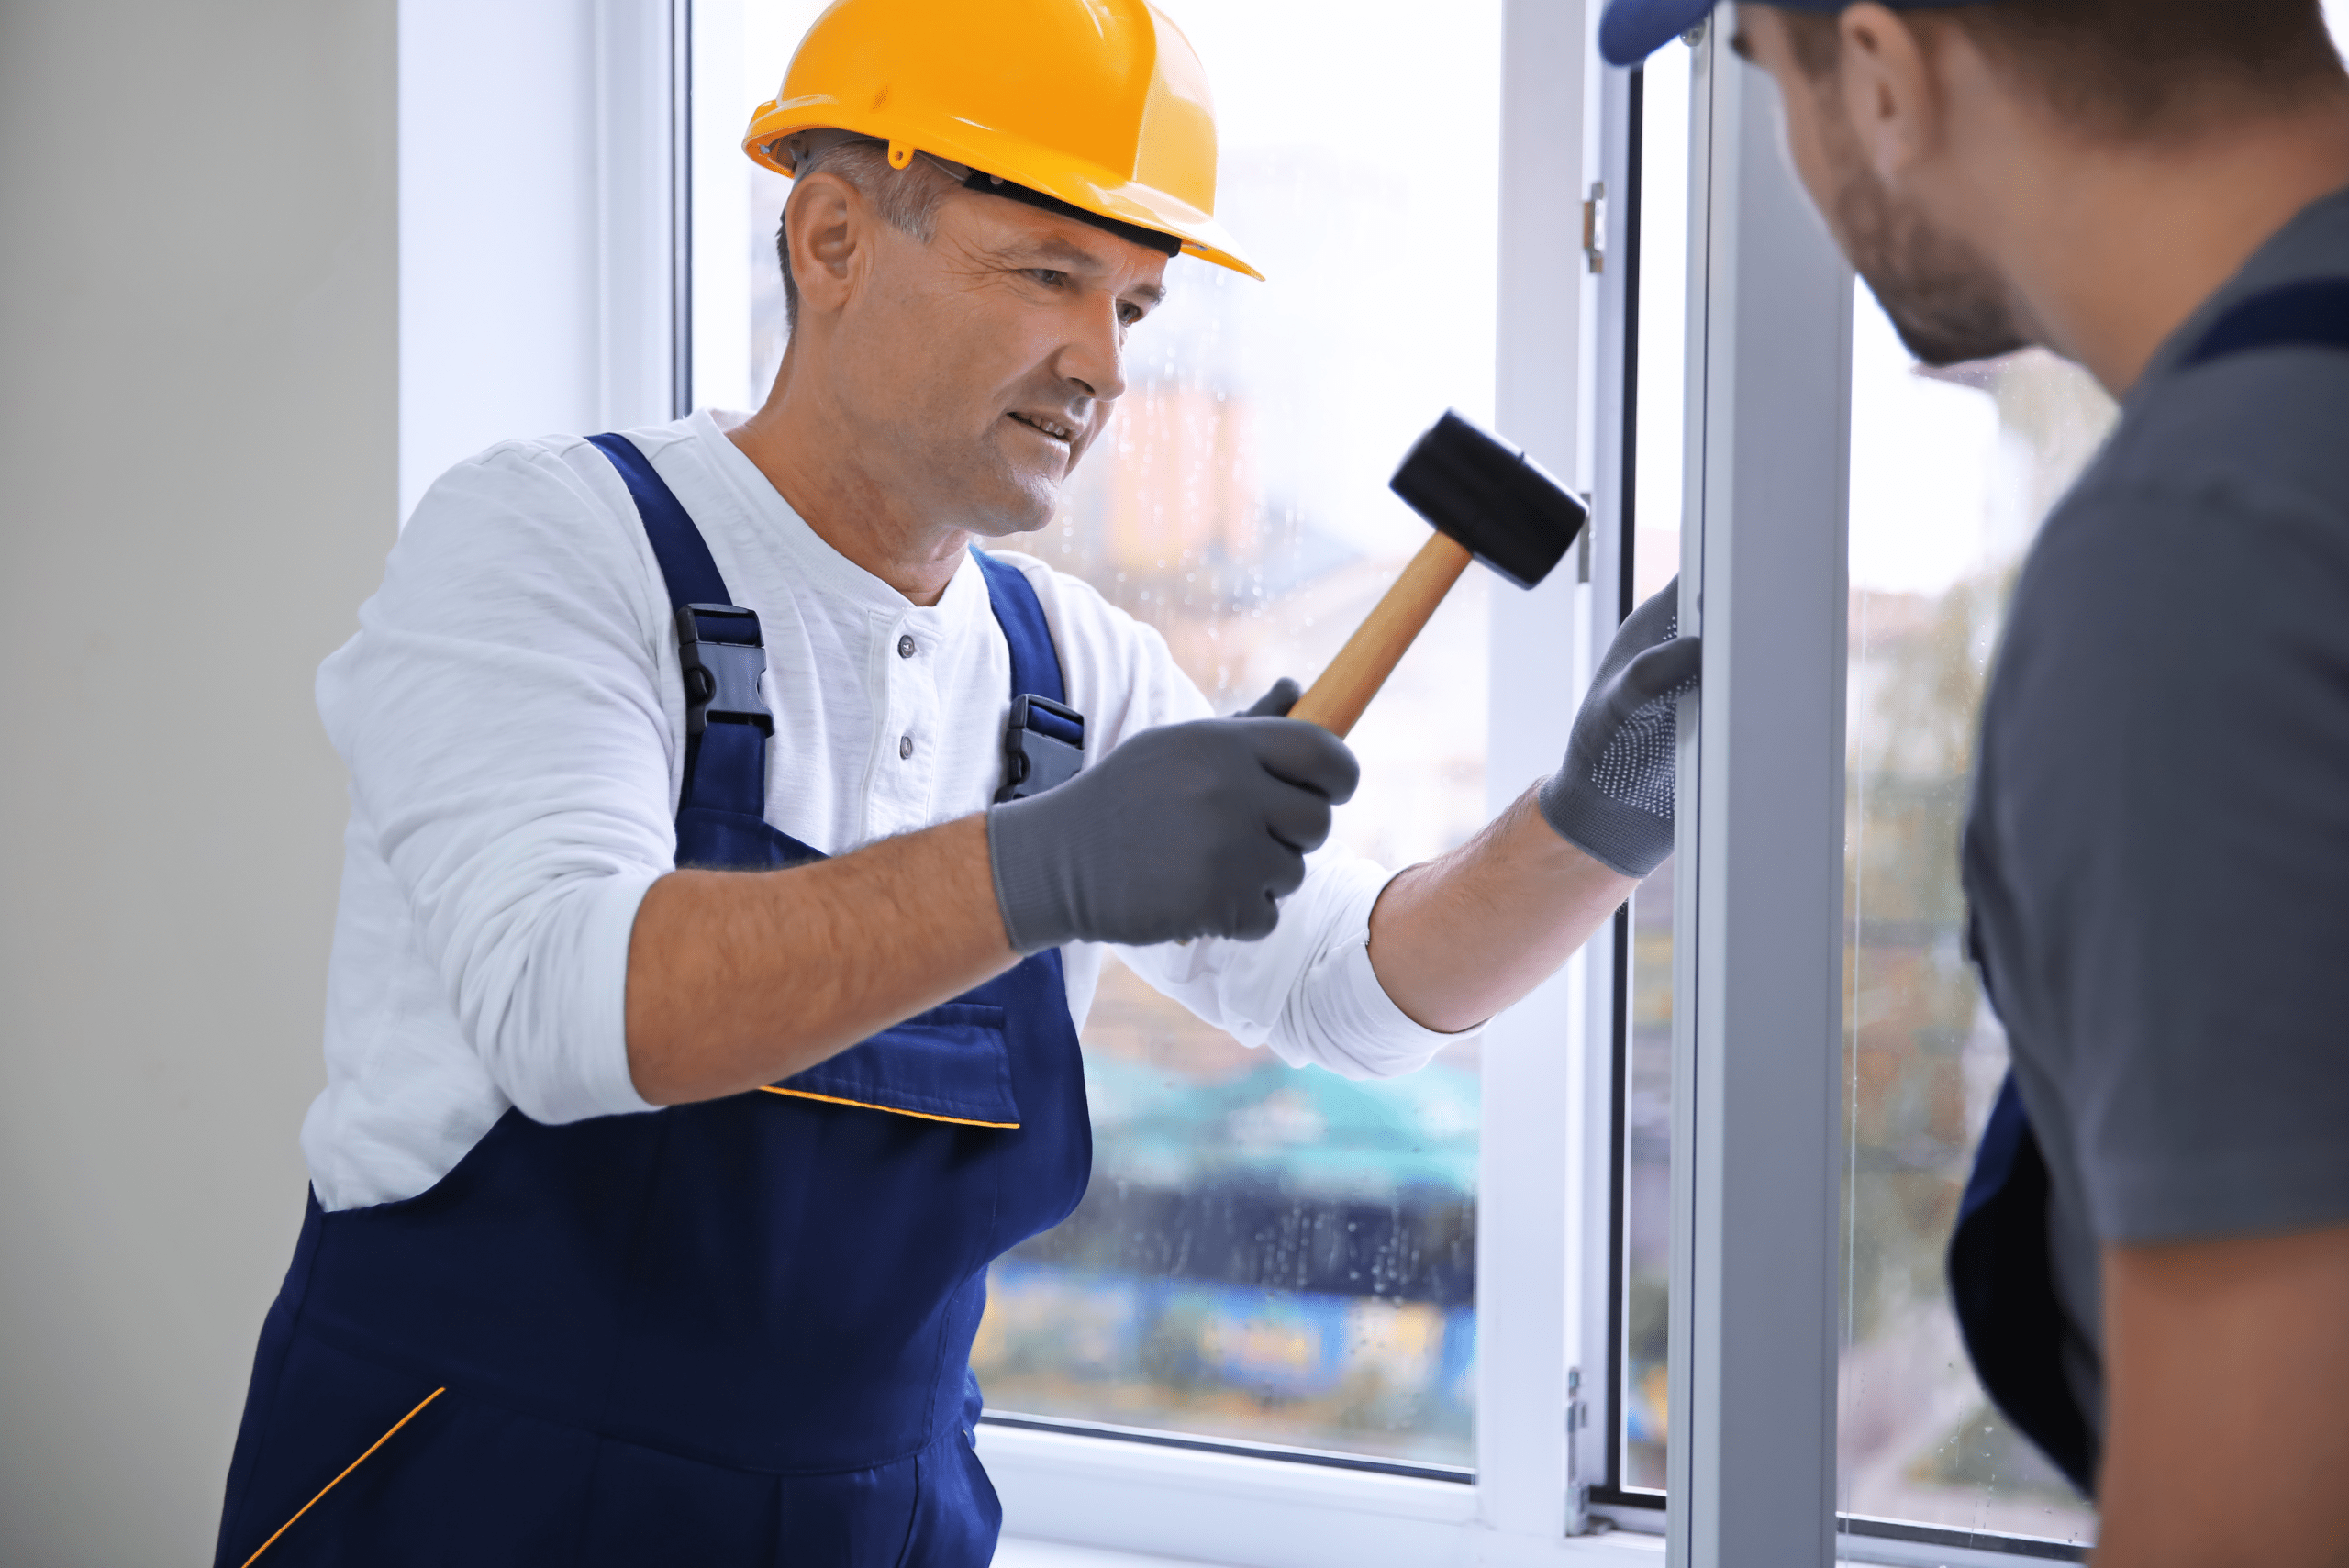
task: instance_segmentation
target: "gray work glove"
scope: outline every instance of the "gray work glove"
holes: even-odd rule
[[[1677,636],[1677,577],[1624,620],[1598,669],[1571,733],[1565,764],[1539,787],[1542,816],[1560,835],[1620,873],[1645,878],[1674,848],[1677,698],[1698,686],[1700,638]]]
[[[1278,917],[1276,902],[1303,882],[1305,855],[1328,838],[1332,806],[1353,796],[1359,766],[1344,743],[1317,726],[1282,717],[1298,695],[1295,682],[1286,680],[1241,717],[1167,725],[1133,735],[1073,779],[1043,794],[991,806],[986,819],[995,887],[1007,932],[1018,951],[1031,952],[1078,940],[1141,946],[1205,936],[1259,940],[1273,932]]]

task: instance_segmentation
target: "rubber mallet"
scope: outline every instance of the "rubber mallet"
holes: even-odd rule
[[[1310,688],[1296,702],[1288,716],[1314,723],[1342,738],[1347,735],[1473,558],[1522,588],[1533,588],[1563,558],[1586,520],[1587,508],[1520,450],[1483,430],[1455,412],[1449,412],[1414,444],[1390,482],[1391,489],[1437,529]]]

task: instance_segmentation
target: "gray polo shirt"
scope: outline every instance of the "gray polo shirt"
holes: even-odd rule
[[[2246,352],[2190,369],[2179,363],[2220,313],[2246,295],[2298,280],[2349,276],[2349,192],[2307,207],[2167,342],[2126,400],[2110,442],[2047,522],[2021,573],[1988,695],[1965,851],[1965,877],[1987,984],[2011,1040],[2019,1088],[2049,1165],[2054,1277],[2076,1335],[2066,1364],[2091,1424],[2101,1429],[2099,1245],[2271,1234],[2349,1222],[2349,351],[2299,348]]]

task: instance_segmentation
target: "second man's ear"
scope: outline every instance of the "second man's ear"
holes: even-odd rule
[[[1918,158],[1931,154],[1940,139],[1943,104],[1927,52],[1909,18],[1879,5],[1864,0],[1839,14],[1840,46],[1837,68],[1842,79],[1843,106],[1866,160],[1879,179],[1892,184]]]

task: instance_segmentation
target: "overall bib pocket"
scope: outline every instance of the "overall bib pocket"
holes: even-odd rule
[[[764,1091],[960,1124],[1008,1129],[1019,1126],[1019,1112],[1012,1090],[1004,1007],[959,1000],[941,1005],[892,1028],[810,1069],[768,1087]]]

